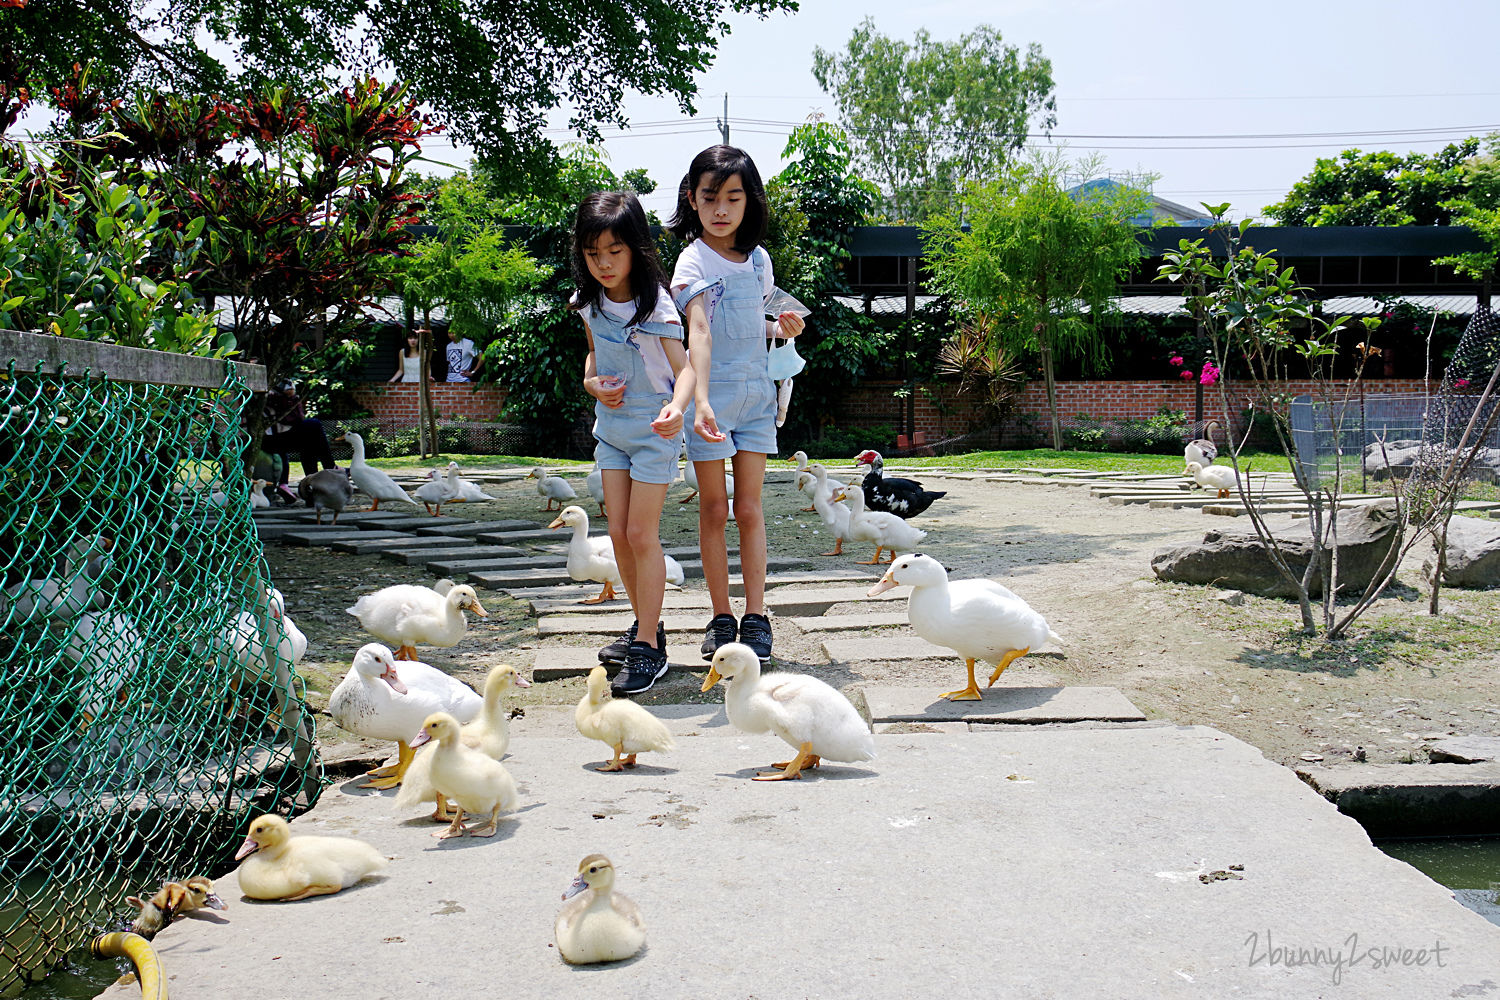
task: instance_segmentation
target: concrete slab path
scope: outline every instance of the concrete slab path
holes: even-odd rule
[[[1003,676],[994,688],[982,688],[982,701],[950,701],[939,697],[941,691],[935,687],[900,687],[864,685],[862,689],[872,720],[877,723],[900,722],[1063,723],[1085,721],[1129,722],[1145,720],[1146,716],[1117,689],[1108,687],[1042,687],[1005,685]],[[963,686],[962,669],[955,673],[955,683],[946,689]]]
[[[876,761],[825,766],[802,782],[752,782],[754,771],[787,752],[774,736],[747,736],[709,721],[670,755],[647,755],[633,772],[596,774],[605,748],[589,740],[515,736],[508,766],[520,785],[521,805],[492,839],[435,840],[426,808],[398,814],[389,795],[330,788],[313,812],[293,822],[293,833],[358,836],[393,858],[385,874],[336,895],[290,904],[249,903],[230,874],[217,883],[231,909],[213,919],[180,920],[154,941],[176,1000],[464,997],[977,998],[1351,998],[1374,1000],[1486,995],[1496,988],[1500,932],[1424,874],[1377,851],[1359,826],[1253,747],[1208,728],[997,729],[991,733],[878,734]],[[569,968],[552,945],[554,917],[582,856],[608,854],[618,870],[616,888],[639,904],[648,926],[646,952],[616,966]],[[105,992],[113,1000],[140,997],[132,983]]]

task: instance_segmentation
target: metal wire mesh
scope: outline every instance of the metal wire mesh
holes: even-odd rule
[[[1427,407],[1419,449],[1413,459],[1412,483],[1425,499],[1443,494],[1462,497],[1466,484],[1476,481],[1500,482],[1500,425],[1497,421],[1496,381],[1500,381],[1500,322],[1487,308],[1475,312],[1458,343],[1439,388]]]
[[[0,375],[0,630],[8,656],[0,678],[0,725],[10,749],[0,756],[0,996],[9,996],[47,971],[101,928],[119,924],[126,894],[212,870],[228,859],[252,812],[289,813],[311,807],[321,791],[321,768],[282,621],[250,515],[239,415],[250,393],[231,371],[217,390],[131,382],[21,370],[14,359]]]

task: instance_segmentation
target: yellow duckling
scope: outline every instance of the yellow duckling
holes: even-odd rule
[[[503,664],[493,668],[487,676],[484,688],[483,707],[475,720],[462,726],[460,737],[464,745],[476,750],[497,761],[504,759],[509,744],[508,713],[502,701],[503,694],[514,687],[530,688],[531,682],[522,677],[515,667]],[[437,821],[450,822],[451,816],[446,798],[433,788],[431,780],[432,757],[438,748],[430,745],[417,754],[403,779],[396,801],[397,808],[406,808],[429,798],[435,800],[436,808],[431,818]]]
[[[609,859],[601,854],[591,854],[580,862],[577,875],[562,896],[566,903],[559,912],[555,924],[555,937],[561,957],[570,964],[590,964],[625,960],[639,953],[645,942],[645,924],[638,907],[629,898],[614,892],[615,870]]]
[[[499,814],[514,809],[518,803],[518,793],[513,779],[503,765],[480,751],[463,745],[459,723],[453,716],[440,712],[429,716],[412,744],[416,748],[436,739],[438,744],[432,755],[431,780],[436,793],[453,800],[456,810],[450,826],[434,837],[445,839],[464,836],[489,837],[496,834]],[[465,827],[462,822],[465,813],[490,814],[488,823],[479,828]]]
[[[586,694],[580,701],[575,713],[576,726],[581,735],[607,743],[615,752],[612,761],[596,769],[600,771],[619,771],[626,767],[635,767],[637,753],[653,751],[671,751],[675,745],[666,726],[643,707],[629,700],[616,700],[610,696],[606,669],[601,665],[593,668],[588,677]]]
[[[819,767],[822,757],[841,762],[868,761],[875,756],[874,741],[867,723],[843,694],[817,678],[806,675],[778,672],[762,676],[759,658],[751,648],[738,642],[718,647],[701,690],[707,692],[722,679],[728,679],[725,707],[730,723],[746,733],[772,732],[798,751],[791,761],[773,764],[774,772],[758,774],[755,780],[799,779],[802,769]]]
[[[242,862],[236,873],[242,893],[253,899],[294,901],[318,895],[333,894],[386,867],[388,860],[368,843],[353,838],[322,836],[291,837],[289,823],[277,815],[265,814],[253,820],[246,840],[234,857]]]
[[[149,940],[178,916],[205,907],[215,910],[224,910],[228,907],[215,892],[212,880],[204,876],[194,876],[182,882],[167,882],[147,901],[135,896],[126,896],[126,901],[140,910],[130,930]]]

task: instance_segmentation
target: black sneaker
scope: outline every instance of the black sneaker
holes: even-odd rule
[[[645,693],[662,677],[668,672],[668,659],[664,648],[654,649],[641,642],[637,641],[630,644],[623,668],[616,675],[610,687],[614,696],[627,696]]]
[[[608,645],[599,650],[598,658],[601,663],[610,664],[623,664],[627,656],[630,645],[636,640],[638,629],[638,621],[633,621],[632,625],[623,633]],[[657,649],[666,649],[664,624],[659,621],[657,632]]]
[[[737,641],[738,625],[732,614],[719,614],[712,619],[705,630],[705,638],[701,648],[702,658],[710,662],[719,647]]]
[[[745,614],[740,622],[739,641],[753,650],[764,665],[769,660],[772,652],[772,629],[767,616],[759,614]]]

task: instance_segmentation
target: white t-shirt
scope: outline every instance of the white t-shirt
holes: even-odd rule
[[[465,338],[455,342],[450,340],[446,347],[446,357],[448,369],[446,378],[447,382],[466,382],[471,381],[465,374],[471,367],[477,355],[476,349],[472,340]]]
[[[749,257],[743,262],[732,261],[722,256],[710,247],[701,239],[696,239],[683,250],[676,263],[671,281],[671,285],[674,292],[694,285],[701,280],[710,280],[736,273],[753,273],[755,267]],[[770,256],[762,247],[757,249],[763,254],[764,264],[762,276],[763,300],[768,299],[775,289],[775,282]],[[710,300],[709,320],[712,321],[712,300]]]
[[[663,346],[661,336],[647,334],[637,339],[641,350],[641,357],[654,391],[661,393],[671,393],[675,386],[675,380]],[[657,302],[652,312],[646,317],[646,321],[667,324],[681,329],[680,317],[666,289],[659,289]],[[601,294],[598,301],[603,312],[619,322],[627,323],[634,317],[637,306],[634,299],[624,302],[616,302]],[[587,324],[587,310],[580,312]],[[680,331],[676,339],[683,338]]]

